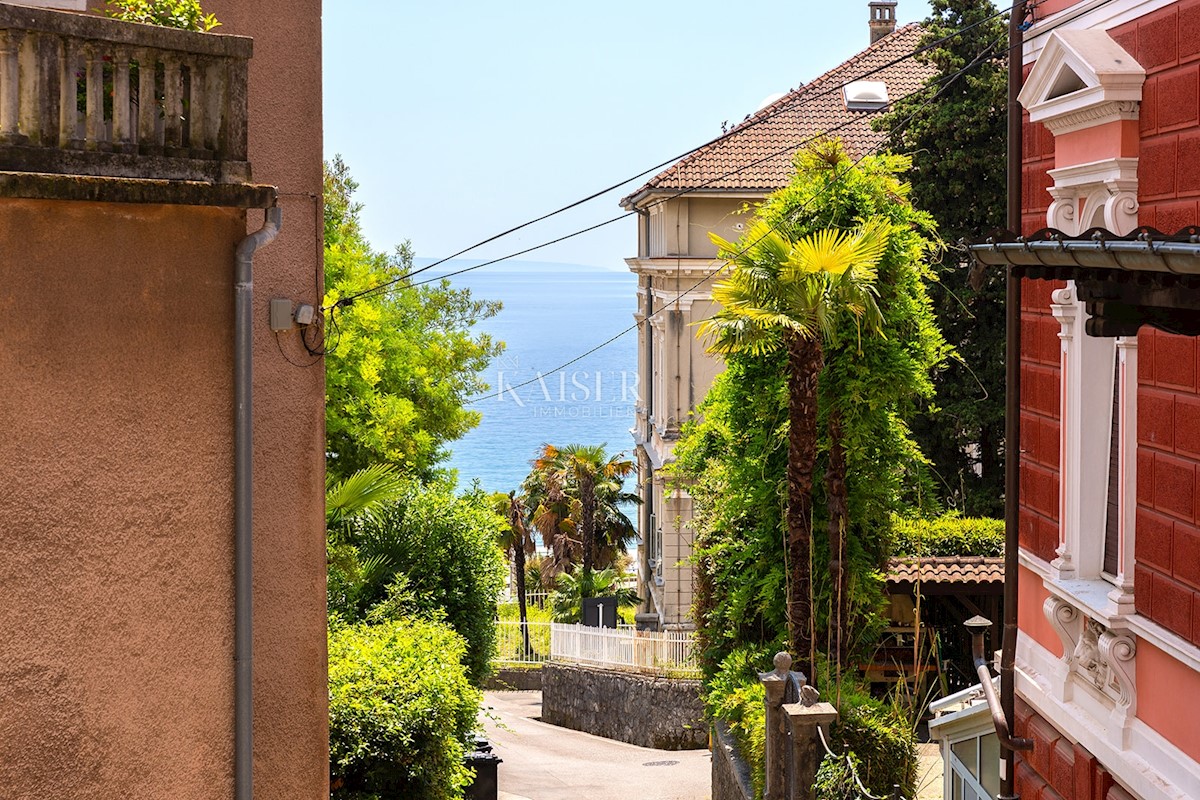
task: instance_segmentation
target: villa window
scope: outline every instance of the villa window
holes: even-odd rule
[[[1136,505],[1136,460],[1137,337],[1106,338],[1090,335],[1095,327],[1073,282],[1053,293],[1051,309],[1061,328],[1059,544],[1049,572],[1058,581],[1097,581],[1096,595],[1109,614],[1133,613],[1133,527]],[[1054,183],[1048,190],[1053,199],[1047,214],[1047,226],[1075,238],[1096,227],[1124,237],[1138,226],[1139,114],[1145,71],[1132,56],[1102,30],[1063,30],[1052,33],[1019,98],[1033,121],[1043,123],[1055,137],[1055,168],[1048,172]]]

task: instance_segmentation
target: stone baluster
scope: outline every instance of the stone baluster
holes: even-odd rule
[[[189,129],[189,142],[192,157],[201,158],[207,157],[207,104],[208,85],[207,76],[207,66],[203,58],[195,58],[190,65],[190,94],[188,107]]]
[[[21,91],[19,53],[24,32],[13,30],[0,31],[0,142],[7,144],[21,143],[22,137],[19,129],[20,113],[20,95]]]
[[[224,107],[225,123],[223,127],[224,135],[220,147],[220,155],[223,159],[234,160],[245,160],[248,152],[248,62],[244,59],[232,58],[228,60],[225,84],[226,88]]]
[[[820,739],[821,733],[828,742],[830,725],[838,718],[838,712],[829,702],[818,702],[810,704],[798,702],[784,705],[782,710],[786,718],[790,735],[792,751],[791,758],[793,767],[790,796],[786,800],[814,800],[814,785],[818,768],[825,755],[825,748]]]
[[[164,70],[164,147],[168,155],[180,155],[179,151],[185,144],[182,139],[183,125],[183,114],[182,103],[183,99],[182,66],[180,59],[175,54],[167,54],[163,56]]]
[[[131,153],[136,149],[133,144],[133,121],[131,115],[130,90],[130,54],[127,48],[117,48],[113,53],[113,140],[114,150],[125,153]]]
[[[19,54],[20,85],[19,112],[19,131],[27,141],[35,146],[42,146],[44,137],[53,131],[55,113],[49,95],[52,90],[47,84],[49,72],[45,67],[43,56],[42,36],[35,32],[26,32]]]
[[[210,158],[219,150],[222,119],[224,115],[226,87],[224,77],[225,73],[223,60],[207,59],[203,61],[205,76],[204,116],[205,122],[205,148]]]
[[[59,146],[65,149],[82,149],[83,143],[78,136],[78,80],[77,71],[79,63],[79,54],[77,42],[65,36],[61,44],[60,54],[59,85],[60,89],[59,110]]]
[[[85,81],[85,150],[100,150],[101,143],[105,140],[103,96],[104,81],[102,56],[94,44],[85,44],[84,53],[86,62]]]
[[[151,155],[160,153],[157,131],[159,107],[156,85],[157,59],[152,51],[143,48],[137,51],[139,89],[138,94],[138,123],[137,127],[138,149],[140,153]]]

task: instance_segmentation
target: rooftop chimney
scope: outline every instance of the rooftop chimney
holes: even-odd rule
[[[872,44],[896,30],[896,17],[895,12],[898,0],[870,0],[869,4],[870,12],[870,32]]]

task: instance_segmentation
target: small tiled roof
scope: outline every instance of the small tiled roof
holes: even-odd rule
[[[917,48],[923,29],[915,23],[903,26],[810,83],[788,93],[735,127],[730,135],[705,146],[671,166],[621,202],[627,208],[649,192],[691,190],[768,193],[787,185],[793,171],[792,159],[799,147],[811,138],[827,132],[841,139],[852,156],[862,155],[883,142],[887,134],[872,130],[871,123],[880,113],[847,110],[840,86],[854,80],[884,81],[891,102],[920,88],[936,71],[933,66],[905,56]],[[895,65],[884,66],[902,57]]]
[[[952,556],[948,557],[898,557],[889,560],[887,579],[889,583],[915,583],[919,580],[924,583],[963,584],[1002,583],[1004,579],[1004,557]]]

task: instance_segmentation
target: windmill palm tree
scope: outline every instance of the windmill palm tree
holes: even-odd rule
[[[512,555],[518,601],[520,627],[522,634],[523,652],[527,656],[532,654],[527,621],[526,586],[526,557],[534,554],[536,549],[533,537],[526,522],[527,512],[523,498],[515,492],[492,494],[493,509],[506,520],[506,527],[500,532],[499,541],[501,548]]]
[[[567,570],[578,561],[585,575],[592,573],[600,558],[602,566],[612,562],[623,547],[635,534],[632,522],[619,508],[620,503],[638,501],[635,495],[622,491],[623,481],[634,471],[634,463],[620,455],[608,456],[604,445],[571,444],[560,448],[546,443],[533,462],[533,470],[526,482],[527,489],[532,489],[530,506],[536,498],[537,504],[533,509],[533,520],[553,558],[555,573]]]
[[[522,487],[525,505],[528,510],[530,523],[540,536],[547,553],[541,576],[542,588],[549,590],[553,588],[557,575],[567,571],[580,560],[581,543],[576,534],[576,522],[578,515],[578,501],[568,495],[562,481],[562,475],[548,468],[534,467],[523,482]]]
[[[762,220],[753,222],[738,246],[715,235],[711,237],[728,263],[723,278],[713,287],[713,297],[723,308],[701,326],[701,334],[709,337],[709,350],[721,354],[744,353],[760,355],[783,350],[787,355],[788,437],[786,523],[790,577],[787,613],[791,649],[801,670],[812,679],[815,656],[811,594],[812,491],[817,447],[817,384],[823,364],[823,345],[836,339],[839,319],[849,312],[861,329],[876,330],[882,324],[873,286],[877,265],[888,245],[888,225],[871,221],[854,231],[823,229],[794,240]],[[835,556],[838,593],[845,599],[845,571],[842,567],[845,529],[844,460],[842,456],[840,484],[831,487],[842,496],[831,525],[838,529],[837,542],[830,541]],[[834,446],[841,452],[840,428],[834,409],[830,430],[838,436]]]
[[[355,472],[340,481],[331,473],[326,478],[327,563],[331,569],[329,606],[345,608],[357,602],[358,593],[388,572],[389,565],[385,556],[378,554],[363,556],[353,543],[355,528],[375,519],[380,512],[403,496],[409,484],[408,479],[391,464],[376,464]]]

